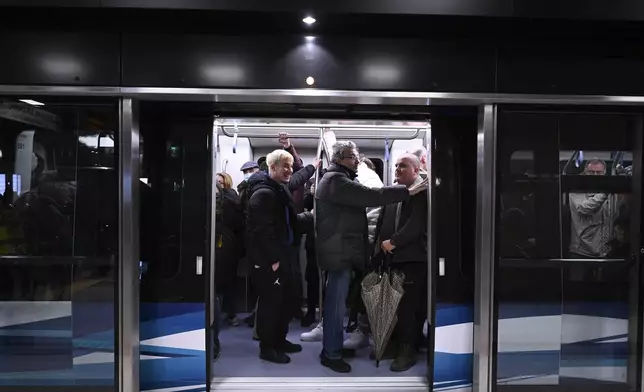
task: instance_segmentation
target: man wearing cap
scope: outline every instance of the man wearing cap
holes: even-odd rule
[[[237,189],[240,196],[241,200],[242,211],[246,211],[247,202],[248,178],[254,173],[260,170],[259,166],[256,162],[252,161],[248,161],[241,166],[240,171],[242,171],[244,176],[244,180],[238,185]]]

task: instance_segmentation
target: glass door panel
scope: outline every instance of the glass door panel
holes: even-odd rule
[[[497,332],[497,385],[499,390],[525,390],[537,388],[562,388],[566,390],[629,390],[629,372],[636,371],[635,364],[629,362],[632,339],[636,339],[638,306],[630,297],[639,290],[637,279],[639,267],[636,261],[639,239],[635,225],[639,223],[640,195],[635,194],[638,169],[641,158],[641,140],[636,137],[640,121],[637,114],[582,111],[572,112],[546,112],[501,110],[498,125],[498,195],[496,301],[498,319]]]

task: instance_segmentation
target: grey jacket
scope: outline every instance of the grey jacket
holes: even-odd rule
[[[575,193],[570,193],[569,198],[571,213],[571,238],[569,251],[578,254],[589,257],[605,257],[610,250],[609,243],[613,236],[613,222],[617,217],[619,209],[618,198],[614,195],[599,193],[595,194]]]
[[[369,251],[368,246],[367,219],[365,208],[407,201],[410,194],[405,186],[391,186],[378,189],[368,188],[355,181],[356,174],[342,166],[333,163],[318,184],[316,192],[315,224],[317,233],[316,246],[319,267],[323,270],[355,269],[362,269],[366,268]]]

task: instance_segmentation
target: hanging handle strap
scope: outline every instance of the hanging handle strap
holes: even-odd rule
[[[233,154],[236,154],[237,148],[238,130],[238,128],[236,124],[235,127],[233,138]]]

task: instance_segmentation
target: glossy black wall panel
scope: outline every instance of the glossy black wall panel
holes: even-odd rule
[[[36,32],[23,31],[19,32],[0,32],[0,52],[2,56],[0,63],[0,84],[67,85],[80,85],[117,86],[120,81],[120,67],[119,34],[85,32],[80,33],[46,32]]]
[[[558,0],[514,0],[512,15],[516,17],[547,18],[572,19],[607,20],[640,20],[644,19],[644,2],[637,0],[611,0],[608,2],[604,0],[568,0],[564,1]]]
[[[546,42],[528,42],[500,45],[498,57],[498,91],[504,93],[574,94],[609,95],[641,95],[644,91],[644,77],[641,72],[644,67],[644,51],[635,43],[588,41],[550,41]]]
[[[308,40],[302,36],[243,36],[126,34],[123,38],[123,85],[131,86],[274,88],[298,88],[309,87],[304,80],[311,75],[315,80],[315,87],[327,89],[478,92],[494,90],[495,56],[494,46],[462,41],[446,41],[442,42],[407,39],[377,39],[350,37],[325,37]]]

